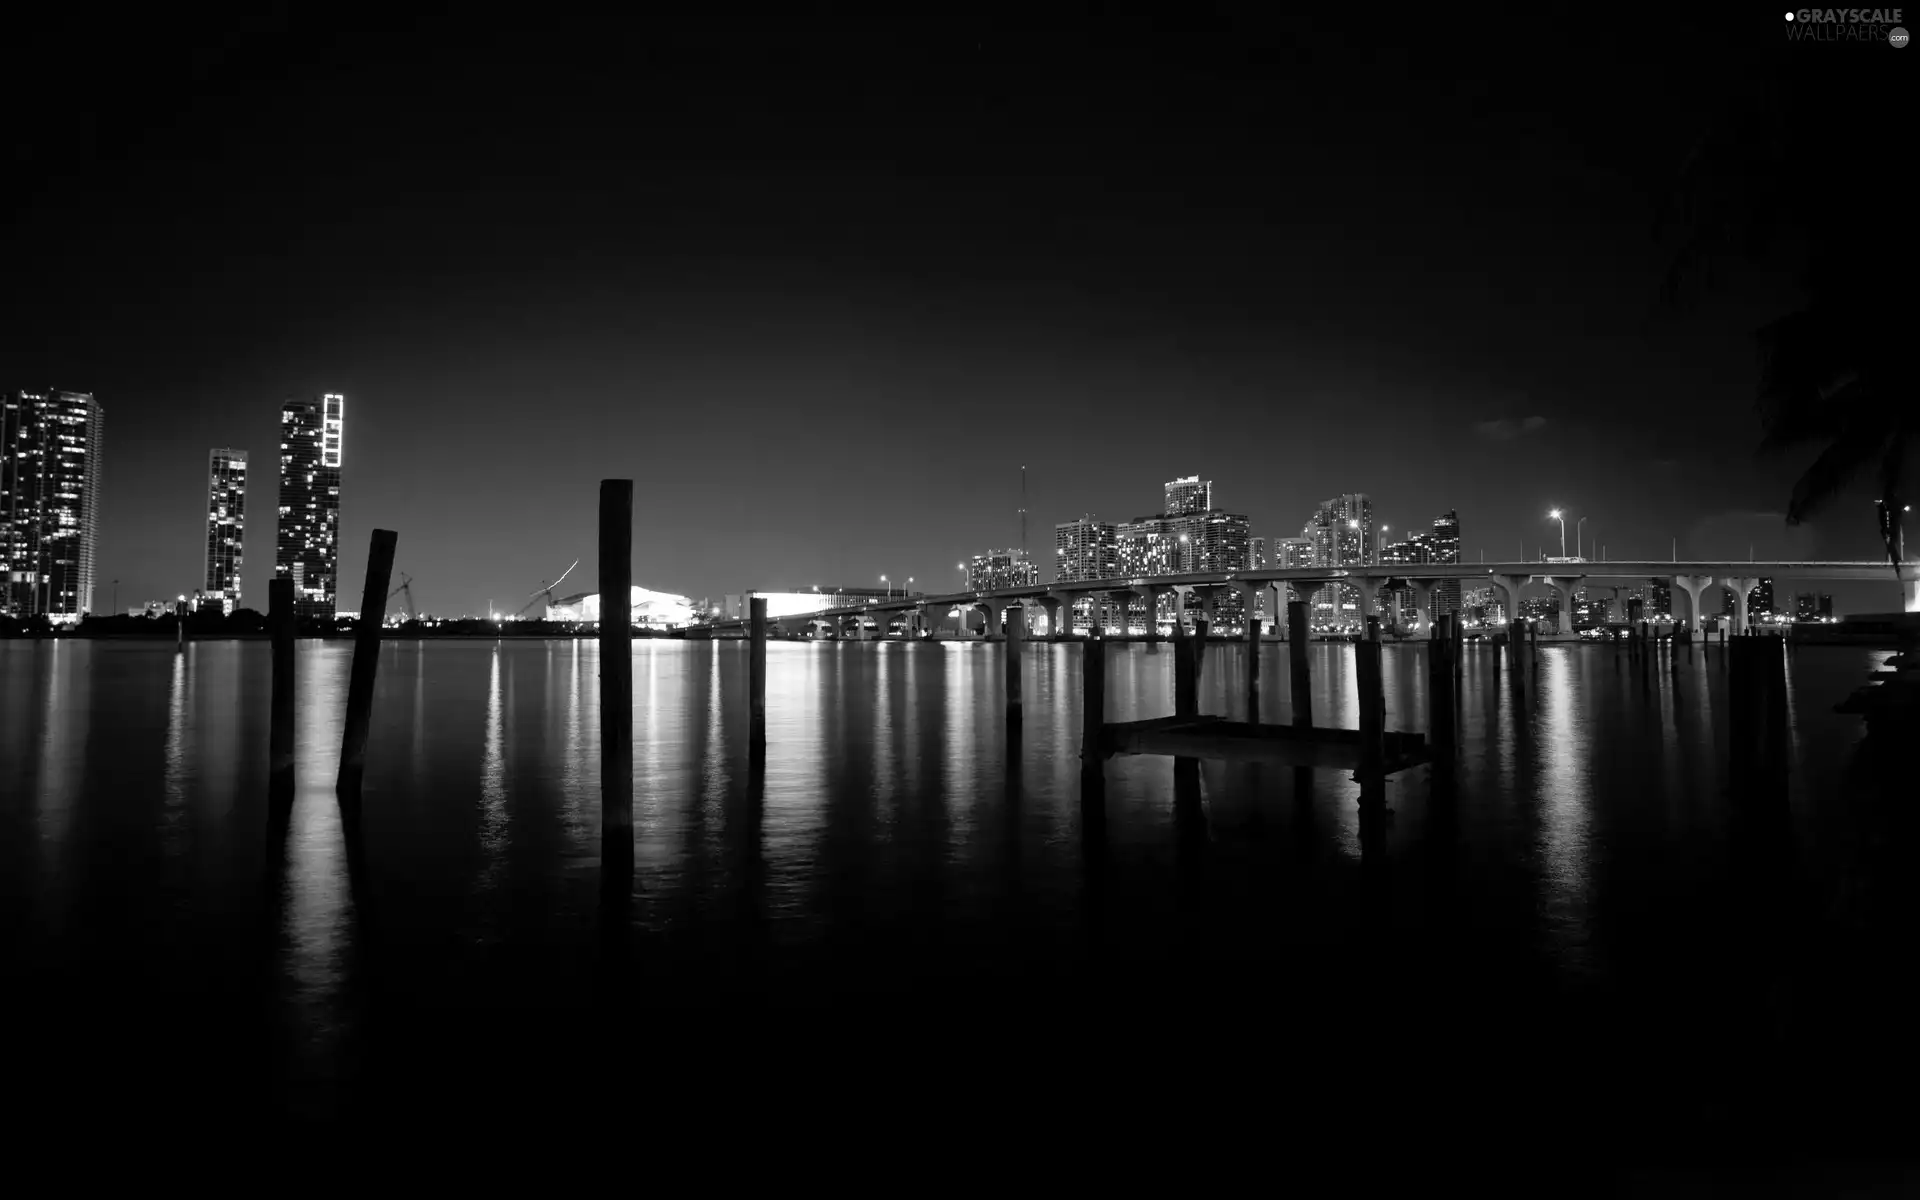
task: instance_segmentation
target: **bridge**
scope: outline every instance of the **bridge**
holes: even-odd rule
[[[1559,592],[1561,631],[1571,630],[1573,594],[1581,587],[1665,585],[1688,600],[1685,617],[1675,616],[1686,628],[1698,630],[1705,614],[1700,602],[1716,588],[1727,588],[1734,596],[1734,632],[1745,633],[1748,627],[1748,594],[1762,579],[1889,582],[1890,564],[1885,561],[1649,561],[1600,562],[1562,561],[1465,564],[1372,564],[1325,568],[1279,568],[1127,578],[1111,578],[867,601],[781,617],[770,624],[836,623],[858,618],[861,636],[866,634],[866,617],[883,617],[882,633],[895,613],[908,619],[910,628],[931,628],[930,614],[945,614],[956,608],[981,610],[990,630],[999,628],[1001,615],[1008,606],[1037,604],[1047,610],[1050,628],[1059,630],[1058,612],[1081,599],[1096,598],[1123,605],[1140,598],[1155,612],[1162,595],[1200,596],[1205,603],[1223,592],[1239,592],[1249,613],[1264,588],[1277,591],[1265,611],[1277,614],[1288,587],[1304,597],[1332,584],[1352,585],[1361,596],[1361,616],[1378,616],[1383,598],[1395,590],[1412,594],[1417,604],[1421,631],[1432,630],[1432,589],[1449,580],[1485,583],[1502,590],[1509,614],[1518,612],[1521,593],[1529,584],[1547,584]],[[1904,612],[1920,612],[1920,561],[1901,566],[1899,584]],[[745,629],[746,619],[718,620],[696,627],[715,631]]]

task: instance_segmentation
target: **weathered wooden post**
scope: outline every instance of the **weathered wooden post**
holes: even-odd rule
[[[175,609],[176,621],[176,650],[181,652],[184,648],[184,636],[186,623],[187,606],[185,600],[176,601]]]
[[[1205,645],[1198,640],[1180,637],[1176,629],[1174,664],[1174,708],[1176,717],[1197,717],[1198,658]]]
[[[765,720],[767,617],[767,601],[765,597],[755,596],[750,598],[749,640],[750,646],[749,677],[750,729],[750,747],[764,748],[766,735]]]
[[[1463,668],[1462,662],[1464,650],[1464,624],[1459,614],[1448,614],[1448,658],[1450,682],[1457,684],[1461,679]]]
[[[1192,647],[1194,662],[1194,673],[1196,685],[1203,669],[1205,659],[1206,641],[1209,635],[1210,621],[1203,616],[1195,620],[1195,637]]]
[[[1248,657],[1247,690],[1248,722],[1256,724],[1260,723],[1260,662],[1262,622],[1250,613],[1247,619],[1247,653]]]
[[[296,618],[294,608],[293,581],[289,578],[274,578],[269,583],[269,615],[272,671],[270,737],[270,776],[276,782],[291,781],[294,768],[295,643]]]
[[[1022,656],[1026,619],[1025,608],[1019,604],[1007,608],[1006,629],[1006,659],[1005,676],[1006,698],[1006,720],[1011,725],[1019,725],[1022,719]]]
[[[362,782],[370,716],[381,645],[381,634],[397,538],[396,531],[376,529],[371,534],[369,556],[360,611],[357,621],[337,789],[341,794],[358,795]]]
[[[1090,636],[1084,644],[1083,663],[1083,708],[1082,763],[1084,771],[1097,772],[1101,770],[1104,758],[1102,743],[1104,719],[1105,673],[1106,648],[1103,640]]]
[[[1354,645],[1359,697],[1360,777],[1362,784],[1361,804],[1367,805],[1380,800],[1384,782],[1384,696],[1381,672],[1381,647],[1379,641],[1365,640]]]
[[[1456,643],[1452,636],[1452,628],[1458,619],[1449,615],[1440,617],[1429,641],[1428,670],[1429,719],[1429,737],[1437,753],[1444,754],[1451,752],[1454,724],[1454,697],[1452,659]]]
[[[603,858],[608,847],[631,854],[632,833],[633,759],[631,577],[632,480],[607,479],[601,482],[599,511],[600,657],[600,706],[603,843]]]
[[[1366,616],[1365,621],[1365,640],[1379,644],[1381,636],[1381,629],[1380,622],[1377,616]]]
[[[1310,670],[1308,658],[1308,622],[1306,601],[1294,600],[1287,603],[1292,724],[1299,727],[1312,727]]]

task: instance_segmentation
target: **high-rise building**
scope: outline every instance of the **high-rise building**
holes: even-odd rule
[[[337,394],[327,394],[313,401],[287,401],[282,411],[280,483],[275,575],[293,579],[297,614],[301,616],[330,620],[336,613],[339,507],[345,398]]]
[[[1366,550],[1374,544],[1374,521],[1370,498],[1367,494],[1345,494],[1321,503],[1303,529],[1302,537],[1313,543],[1314,567],[1332,567],[1361,564],[1366,561]],[[1316,624],[1349,623],[1359,619],[1359,593],[1353,586],[1336,584],[1321,589],[1311,600]]]
[[[1081,520],[1056,524],[1056,559],[1055,582],[1073,582],[1117,577],[1118,573],[1116,530],[1115,524],[1099,522],[1093,515],[1086,515]]]
[[[1458,564],[1460,560],[1460,525],[1456,511],[1448,510],[1433,520],[1431,537],[1433,548],[1431,562],[1443,564]],[[1433,609],[1435,616],[1460,613],[1462,609],[1461,581],[1457,578],[1440,581],[1435,588],[1433,598]]]
[[[1038,568],[1030,562],[1024,549],[992,550],[972,558],[968,570],[968,589],[977,591],[1034,585],[1038,583]]]
[[[1161,516],[1151,516],[1120,523],[1116,527],[1116,574],[1122,577],[1159,576],[1178,573],[1184,569],[1182,547],[1179,541],[1178,523]]]
[[[0,611],[16,616],[44,616],[57,623],[72,623],[91,612],[102,478],[103,410],[92,394],[49,390],[44,392],[20,391],[0,399]]]
[[[1748,611],[1750,617],[1772,614],[1773,610],[1773,581],[1769,578],[1762,578],[1755,587],[1750,590],[1748,597]]]
[[[1211,481],[1203,481],[1196,475],[1167,482],[1164,486],[1164,514],[1168,516],[1190,515],[1207,512],[1213,508]]]
[[[248,457],[246,450],[215,448],[210,451],[206,564],[204,588],[205,603],[218,606],[223,613],[231,614],[240,605]]]
[[[1250,545],[1249,564],[1252,569],[1266,569],[1269,565],[1268,538],[1262,536],[1250,537]]]
[[[1313,566],[1313,543],[1309,539],[1303,537],[1273,539],[1273,565],[1277,568],[1304,568]]]

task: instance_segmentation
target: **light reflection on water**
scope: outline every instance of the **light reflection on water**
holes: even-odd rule
[[[281,958],[282,998],[292,1025],[296,1075],[312,1080],[331,1080],[339,1075],[341,1052],[348,1032],[342,999],[348,981],[355,913],[341,810],[334,790],[343,730],[350,653],[320,642],[300,642],[296,660],[295,791],[286,843]]]
[[[1078,780],[1082,646],[1035,644],[1024,649],[1025,722],[1012,768],[1003,718],[1004,647],[967,644],[769,644],[766,757],[759,821],[734,820],[748,805],[744,645],[650,640],[635,642],[636,920],[642,929],[720,938],[748,876],[773,941],[799,951],[885,927],[905,943],[974,928],[988,949],[998,937],[1068,937],[1085,920],[1089,870],[1102,865],[1133,913],[1164,913],[1176,861],[1170,762],[1115,758],[1105,765],[1107,823],[1096,841],[1084,837]],[[490,944],[563,936],[561,919],[590,921],[599,823],[597,642],[456,641],[388,646],[376,701],[364,806],[364,855],[351,858],[334,784],[351,647],[305,641],[298,649],[297,785],[283,842],[268,856],[279,904],[275,972],[305,1073],[334,1071],[352,1020],[346,999],[376,895],[382,937],[457,957],[486,949],[446,935],[483,928]],[[217,913],[255,912],[265,799],[265,643],[204,643],[187,648],[58,642],[0,647],[0,800],[10,832],[0,893],[46,939],[115,912],[126,864],[157,863],[150,906],[188,939]],[[1552,967],[1575,979],[1610,969],[1604,947],[1615,916],[1652,892],[1712,898],[1711,863],[1687,852],[1651,853],[1610,871],[1629,845],[1657,850],[1723,834],[1724,676],[1717,654],[1641,672],[1598,647],[1548,646],[1515,669],[1470,646],[1463,667],[1457,848],[1464,876],[1525,879],[1524,924]],[[1235,878],[1246,891],[1341,878],[1364,853],[1352,779],[1322,771],[1302,798],[1287,769],[1210,764],[1204,772],[1211,879]],[[1792,660],[1795,805],[1831,790],[1859,724],[1829,711],[1884,654],[1808,647]],[[1172,646],[1113,645],[1108,654],[1110,720],[1170,713]],[[1346,647],[1312,646],[1317,724],[1352,726],[1357,698]],[[1425,649],[1385,648],[1391,727],[1426,729]],[[1387,794],[1398,818],[1385,853],[1396,868],[1430,815],[1425,768],[1395,778]],[[1208,649],[1204,708],[1233,713],[1244,703],[1244,646]],[[1284,646],[1262,658],[1265,719],[1290,719]]]

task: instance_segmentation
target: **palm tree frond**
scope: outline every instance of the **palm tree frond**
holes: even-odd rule
[[[1882,458],[1888,439],[1886,431],[1870,426],[1848,428],[1808,467],[1794,486],[1787,513],[1787,524],[1798,525],[1832,499],[1867,465]]]

